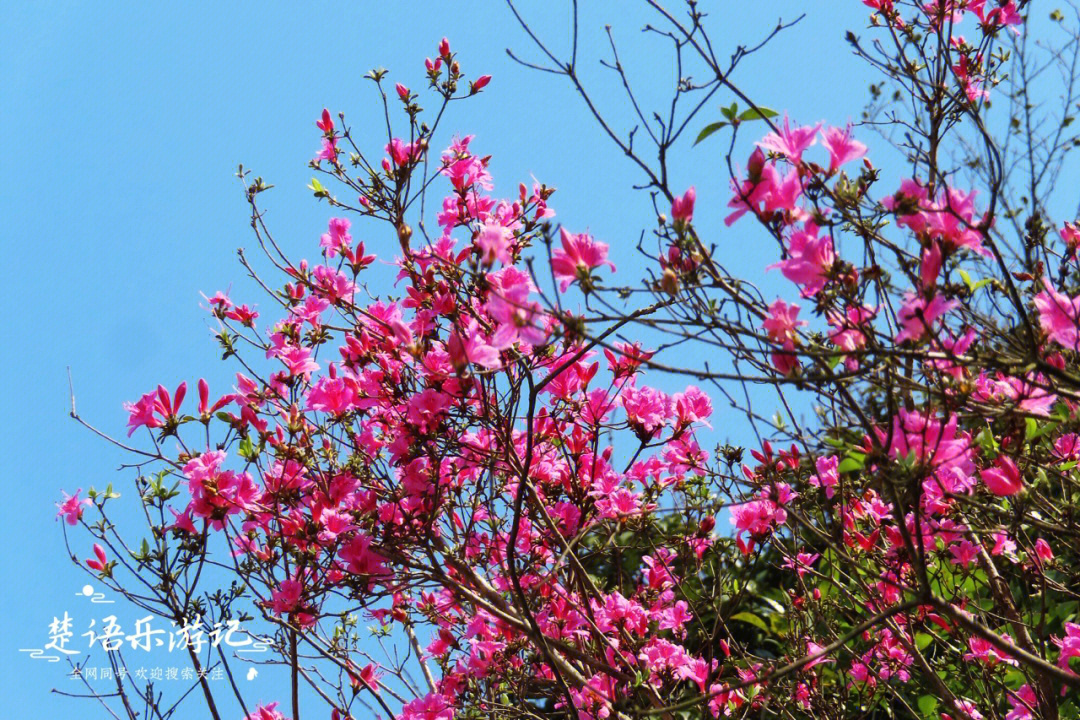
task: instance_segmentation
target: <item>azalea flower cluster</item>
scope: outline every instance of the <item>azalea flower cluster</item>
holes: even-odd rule
[[[556,225],[552,188],[537,182],[500,197],[477,138],[456,136],[439,154],[412,90],[399,82],[384,102],[400,103],[411,125],[370,160],[327,109],[316,122],[322,143],[311,163],[346,200],[315,180],[311,189],[335,211],[325,227],[311,232],[317,259],[293,262],[275,250],[255,205],[262,181],[247,186],[255,228],[282,276],[273,284],[255,275],[281,307],[271,320],[220,292],[208,300],[223,353],[240,361],[233,386],[216,397],[200,379],[197,400],[161,386],[126,406],[130,438],[143,437],[156,474],[140,484],[141,499],[159,513],[152,544],[134,552],[108,527],[88,524],[88,509],[103,510],[113,494],[65,495],[57,507],[65,525],[85,525],[98,540],[83,564],[105,582],[161,567],[195,568],[217,542],[251,606],[277,633],[277,650],[326,702],[334,720],[363,716],[365,702],[400,720],[553,713],[594,720],[641,715],[743,717],[781,707],[786,715],[862,717],[869,708],[918,707],[923,717],[1029,719],[1071,702],[1080,683],[1075,528],[1080,444],[1073,370],[1080,359],[1080,297],[1066,291],[1067,272],[975,281],[1000,256],[991,205],[940,171],[904,179],[879,193],[879,176],[854,128],[772,121],[732,184],[725,225],[740,233],[753,218],[777,240],[776,276],[789,284],[787,297],[754,298],[725,276],[698,234],[720,199],[668,192],[651,303],[615,316],[611,247],[592,235]],[[740,340],[732,355],[758,372],[740,380],[773,387],[794,423],[786,387],[811,396],[821,427],[777,431],[748,448],[707,443],[726,431],[701,378],[718,379],[710,366],[661,383],[662,351],[625,334],[679,304]],[[959,95],[972,113],[990,79],[976,48],[1020,21],[1014,1],[931,2],[905,17],[900,3],[864,1],[891,31],[924,28],[958,54]],[[490,76],[467,82],[446,40],[424,66],[430,90],[445,103],[482,92]],[[410,663],[373,660],[362,651],[358,617],[410,649]],[[360,239],[360,220],[388,223],[401,249],[373,254]],[[431,228],[410,220],[419,192],[440,194]],[[299,648],[332,667],[342,680],[300,672]],[[386,264],[396,270],[392,296],[368,294]],[[970,16],[981,38],[975,48],[949,33]],[[280,704],[257,705],[247,720],[285,720]],[[1063,263],[1076,256],[1075,225],[1059,232]],[[746,326],[710,300],[723,291]],[[744,410],[755,431],[760,418],[748,400]],[[169,571],[166,586],[189,578]]]

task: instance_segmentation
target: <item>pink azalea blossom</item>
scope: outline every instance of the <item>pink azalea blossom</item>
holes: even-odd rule
[[[331,218],[329,222],[328,232],[322,235],[320,239],[320,246],[326,249],[327,256],[331,258],[343,251],[349,249],[353,237],[348,233],[351,223],[349,219],[345,218]]]
[[[905,297],[905,303],[897,313],[897,320],[902,326],[895,339],[898,344],[907,341],[917,341],[923,338],[928,331],[933,332],[934,326],[939,319],[959,305],[958,301],[945,299],[942,295],[936,295],[928,301],[924,296],[908,293]]]
[[[260,705],[250,714],[245,717],[245,720],[289,720],[281,712],[277,711],[278,703],[273,702],[266,705]]]
[[[560,228],[561,248],[556,248],[552,253],[551,265],[555,276],[559,281],[559,290],[564,293],[571,284],[576,281],[588,282],[592,270],[606,264],[614,272],[616,268],[607,258],[609,248],[607,244],[595,241],[590,235],[584,233],[575,235],[568,232],[564,228]]]
[[[762,140],[757,143],[760,147],[784,156],[792,162],[799,162],[804,151],[815,143],[817,134],[821,124],[791,128],[789,119],[785,113],[783,127],[774,132],[768,133]]]
[[[1007,691],[1007,698],[1011,708],[1010,712],[1006,714],[1005,720],[1032,720],[1033,716],[1032,711],[1038,707],[1038,700],[1036,694],[1029,684],[1024,684],[1017,692]]]
[[[1039,313],[1039,321],[1042,328],[1054,342],[1068,349],[1080,349],[1080,296],[1073,298],[1057,291],[1051,284],[1048,278],[1044,276],[1043,281],[1045,290],[1034,297],[1034,303]]]
[[[816,227],[808,226],[807,231],[799,230],[795,231],[788,241],[787,258],[766,268],[768,269],[779,268],[787,279],[803,287],[802,297],[812,297],[824,287],[826,280],[826,274],[836,260],[832,240],[828,236],[818,237]]]
[[[805,321],[797,320],[800,309],[798,305],[786,303],[783,299],[778,299],[769,306],[770,315],[761,324],[766,331],[773,342],[783,344],[797,339],[797,328],[809,324]]]
[[[1080,657],[1080,624],[1070,622],[1066,622],[1064,626],[1067,634],[1062,638],[1054,638],[1053,642],[1060,648],[1058,661],[1058,665],[1065,669],[1069,669],[1069,661],[1074,657]]]
[[[86,506],[92,505],[92,501],[88,498],[80,499],[78,497],[82,490],[80,487],[74,494],[69,496],[66,492],[62,491],[63,496],[63,502],[56,504],[58,510],[56,517],[64,516],[66,522],[70,525],[76,525],[82,517]]]
[[[821,135],[822,145],[827,149],[830,159],[829,174],[835,173],[843,165],[864,156],[867,150],[866,146],[852,138],[850,125],[843,130],[833,127],[824,130]]]

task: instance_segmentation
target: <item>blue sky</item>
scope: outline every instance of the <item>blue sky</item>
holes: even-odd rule
[[[109,434],[123,435],[126,417],[120,406],[161,382],[170,387],[205,376],[218,393],[229,388],[234,367],[219,361],[199,295],[232,286],[234,299],[260,302],[235,260],[235,249],[253,246],[244,198],[234,174],[239,162],[277,186],[263,201],[271,225],[289,255],[313,257],[330,213],[305,188],[312,175],[305,165],[319,145],[314,121],[323,107],[346,111],[354,129],[378,142],[381,121],[365,71],[381,65],[414,90],[423,84],[423,60],[446,34],[470,77],[491,73],[495,78],[482,96],[452,109],[445,131],[475,134],[474,148],[492,155],[496,189],[508,194],[533,176],[559,189],[551,201],[562,223],[608,242],[625,281],[636,279],[633,249],[640,231],[655,221],[646,197],[629,187],[640,178],[600,132],[566,81],[523,69],[506,58],[506,46],[536,57],[505,5],[491,0],[472,3],[363,2],[203,4],[87,3],[12,3],[0,31],[0,213],[10,325],[6,391],[0,394],[3,454],[3,634],[0,691],[9,707],[93,717],[89,706],[47,693],[67,682],[56,667],[30,661],[18,648],[41,646],[53,614],[78,614],[77,636],[96,610],[75,595],[87,578],[65,561],[59,525],[52,518],[59,491],[114,483],[129,494],[133,474],[115,472],[124,456],[68,419],[67,365],[71,367],[80,414]],[[864,28],[867,13],[860,3],[759,0],[753,3],[717,3],[712,38],[727,54],[740,42],[757,42],[778,20],[806,11],[804,23],[741,66],[735,80],[753,99],[805,121],[856,121],[872,76],[846,49],[844,30]],[[613,77],[596,63],[607,47],[602,25],[611,23],[623,58],[645,98],[668,91],[674,74],[664,45],[638,32],[650,16],[634,2],[590,2],[581,19],[583,75],[600,105],[619,119],[629,110]],[[698,225],[719,244],[725,264],[758,277],[775,248],[748,224],[722,229],[728,196],[719,140],[690,149],[688,142],[673,165],[676,187],[698,186]],[[522,9],[556,48],[567,46],[568,13],[523,0]],[[362,235],[371,251],[390,254],[397,241],[384,231]],[[697,124],[715,120],[726,97],[719,95]]]

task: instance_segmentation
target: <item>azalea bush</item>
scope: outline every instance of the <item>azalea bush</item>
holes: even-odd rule
[[[607,242],[559,222],[552,185],[495,186],[479,139],[441,136],[441,120],[492,79],[467,70],[446,39],[425,62],[422,91],[372,72],[388,134],[383,142],[354,133],[342,112],[321,112],[311,190],[333,213],[307,261],[283,254],[258,204],[269,185],[241,170],[261,261],[240,254],[245,269],[267,292],[258,306],[218,293],[208,299],[221,355],[237,367],[234,387],[158,387],[128,404],[129,450],[148,527],[141,531],[112,522],[113,491],[65,497],[60,508],[74,560],[130,601],[169,620],[258,618],[291,680],[276,703],[256,705],[232,682],[225,691],[250,719],[314,717],[423,719],[502,718],[897,717],[1022,720],[1080,716],[1080,474],[1080,227],[1058,213],[1057,182],[1073,148],[1075,18],[1046,8],[1046,38],[1034,37],[1033,8],[1015,0],[852,1],[851,49],[880,72],[861,124],[805,123],[757,103],[733,82],[739,63],[766,43],[719,57],[698,1],[671,10],[649,1],[681,74],[670,103],[654,116],[639,107],[613,41],[610,68],[633,103],[628,132],[597,108],[577,71],[577,21],[571,55],[561,58],[512,3],[531,48],[521,63],[565,78],[638,173],[657,219],[639,245],[645,277],[616,273]],[[727,172],[731,192],[709,198],[671,180],[670,157],[696,153],[700,173]],[[725,270],[725,251],[749,237],[772,244],[774,261],[753,278]],[[191,717],[226,717],[218,689],[201,680]],[[695,226],[695,209],[727,205],[726,230],[713,239]],[[193,666],[235,668],[238,658],[189,648]],[[391,297],[368,294],[372,275],[397,282]],[[1061,72],[1043,99],[1035,96],[1042,73]],[[763,277],[784,279],[779,297],[758,290]],[[111,691],[128,698],[145,690],[120,681]],[[113,711],[141,718],[126,701]]]

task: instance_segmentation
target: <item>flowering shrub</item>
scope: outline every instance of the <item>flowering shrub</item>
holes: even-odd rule
[[[855,127],[799,123],[749,102],[707,47],[696,2],[682,19],[655,5],[677,47],[713,73],[705,85],[681,84],[676,102],[725,88],[751,107],[731,106],[697,138],[768,124],[742,168],[732,170],[728,233],[749,233],[754,222],[775,239],[785,296],[771,299],[728,272],[695,227],[695,208],[722,201],[669,185],[664,158],[704,103],[651,131],[660,164],[652,164],[598,115],[604,129],[643,169],[661,214],[650,276],[639,287],[619,287],[606,242],[554,223],[553,189],[540,183],[500,192],[471,136],[434,145],[446,106],[483,90],[490,76],[468,80],[447,40],[425,64],[433,114],[400,82],[387,94],[383,70],[370,75],[387,106],[402,109],[409,125],[374,158],[339,116],[323,110],[312,191],[335,211],[311,261],[294,262],[279,250],[256,203],[268,186],[242,172],[257,239],[278,274],[273,281],[244,264],[270,294],[273,310],[259,312],[220,293],[208,299],[224,357],[239,363],[233,389],[158,387],[127,406],[130,450],[140,457],[139,491],[153,532],[141,546],[124,542],[106,514],[112,492],[64,496],[58,515],[96,538],[87,568],[168,619],[204,611],[230,617],[247,604],[275,629],[274,647],[291,671],[291,716],[299,716],[301,685],[312,687],[323,718],[389,716],[407,720],[479,717],[939,717],[951,719],[1077,717],[1078,610],[1080,319],[1075,224],[1053,233],[1034,186],[1023,204],[1010,194],[1006,162],[986,119],[1013,39],[1026,30],[1016,0],[869,1],[876,51],[850,42],[905,94],[909,178],[882,177]],[[352,233],[358,220],[388,224],[397,240],[394,297],[368,298],[364,279],[384,268]],[[360,615],[413,652],[374,661],[361,651]],[[761,438],[753,448],[704,445],[736,416]],[[205,605],[197,603],[201,570],[211,561],[235,582]],[[974,174],[951,172],[945,149],[975,149]],[[755,410],[750,393],[771,392],[781,410],[771,421]],[[538,49],[586,96],[572,62],[561,61],[537,38]],[[259,720],[286,718],[282,699],[247,714]],[[435,227],[424,225],[420,199],[438,196]],[[208,683],[201,683],[210,716],[222,717]]]

